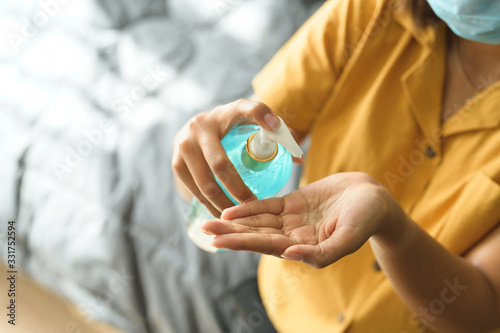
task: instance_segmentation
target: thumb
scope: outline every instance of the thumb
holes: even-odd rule
[[[295,245],[291,246],[285,250],[281,257],[288,260],[296,261],[304,263],[314,268],[323,268],[336,261],[335,257],[330,254],[328,257],[320,243],[317,245]]]
[[[329,238],[315,245],[305,245],[307,244],[292,245],[285,250],[281,256],[282,258],[302,262],[314,268],[323,268],[354,252],[361,247],[365,243],[361,240],[357,240],[356,238],[341,232],[337,232],[337,235],[334,234]]]

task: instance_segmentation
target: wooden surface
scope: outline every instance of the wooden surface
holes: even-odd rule
[[[9,306],[11,297],[8,296],[11,283],[7,280],[10,276],[4,263],[0,262],[0,332],[4,333],[120,333],[124,332],[101,323],[89,322],[77,311],[76,307],[66,302],[25,276],[19,273],[15,274],[15,286],[16,290],[15,305],[15,326],[8,323],[10,319],[7,314],[11,311],[6,307]]]

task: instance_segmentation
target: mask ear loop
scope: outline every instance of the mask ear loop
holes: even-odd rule
[[[474,85],[469,78],[464,69],[463,64],[461,58],[459,46],[458,41],[458,37],[457,37],[453,35],[451,37],[455,63],[460,76],[464,82],[468,87],[474,95],[478,92]]]

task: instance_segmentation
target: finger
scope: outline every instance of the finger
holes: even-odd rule
[[[231,220],[230,222],[226,221],[219,222],[222,224],[229,226],[233,225],[238,226],[244,226],[250,229],[245,229],[245,232],[252,230],[255,232],[260,232],[260,229],[270,228],[274,230],[281,232],[282,226],[282,222],[280,217],[272,214],[260,214],[253,216],[239,219]],[[235,231],[229,231],[232,232],[237,232]]]
[[[303,157],[292,157],[293,163],[295,163],[299,165],[305,164],[304,163],[305,161]]]
[[[230,201],[216,182],[208,165],[205,161],[202,152],[198,149],[192,149],[184,154],[184,159],[189,172],[192,176],[196,186],[199,190],[199,194],[195,189],[193,192],[194,196],[197,194],[203,196],[203,201],[197,196],[201,203],[208,201],[220,212],[229,207],[235,205]]]
[[[276,228],[268,227],[255,227],[239,224],[230,223],[222,221],[214,220],[205,220],[201,225],[202,230],[209,234],[218,235],[237,233],[243,234],[244,233],[274,234],[281,234],[281,230]]]
[[[222,213],[221,218],[227,220],[232,220],[245,217],[261,214],[269,214],[278,215],[282,213],[284,208],[284,198],[270,198],[272,199],[258,200],[246,203],[226,209]]]
[[[212,246],[219,248],[223,248],[238,251],[248,251],[271,255],[278,256],[287,248],[295,243],[289,238],[283,235],[277,234],[257,234],[253,233],[243,234],[233,233],[229,234],[219,235],[215,236],[211,243]]]
[[[213,135],[204,135],[201,139],[201,144],[203,155],[213,173],[234,199],[240,203],[258,199],[253,193],[245,184],[228,157],[217,136]]]
[[[236,101],[225,105],[216,107],[213,111],[218,111],[213,113],[218,115],[217,122],[221,124],[225,124],[222,135],[226,134],[235,124],[240,123],[246,120],[251,120],[255,122],[260,126],[268,130],[274,130],[279,128],[281,124],[275,112],[271,110],[268,106],[263,103],[245,99],[240,99]]]
[[[211,204],[202,194],[200,190],[199,190],[186,165],[182,160],[178,160],[174,165],[173,168],[177,178],[182,182],[185,187],[198,201],[204,205],[207,209],[214,217],[219,218],[220,216],[220,211]]]
[[[358,233],[354,228],[344,227],[336,230],[330,237],[316,245],[295,245],[288,248],[286,250],[282,255],[283,258],[303,262],[315,268],[323,268],[354,252],[362,246],[367,241],[355,235]]]

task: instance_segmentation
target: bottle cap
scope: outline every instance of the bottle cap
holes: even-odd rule
[[[256,157],[258,160],[267,161],[276,155],[277,147],[276,143],[281,144],[286,149],[295,157],[301,157],[304,153],[293,137],[284,121],[279,117],[280,122],[280,127],[274,131],[270,131],[262,128],[258,134],[250,138],[249,139],[249,144],[247,144],[248,150],[252,157]]]

